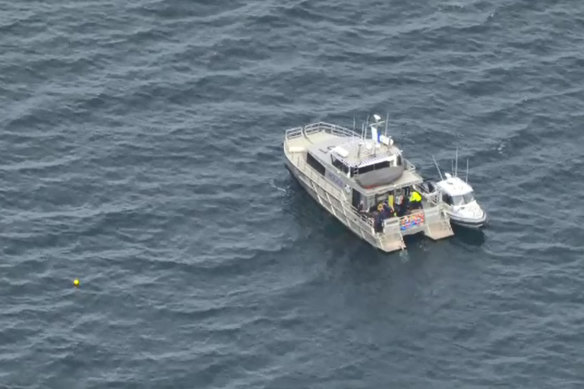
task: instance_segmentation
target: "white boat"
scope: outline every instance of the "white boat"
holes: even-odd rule
[[[416,171],[415,166],[406,159],[387,132],[387,121],[382,121],[378,115],[374,115],[374,121],[363,126],[361,134],[343,127],[321,122],[286,130],[283,146],[286,166],[307,192],[327,211],[357,235],[375,247],[387,252],[406,248],[402,236],[421,233],[435,240],[453,236],[446,206],[439,197],[428,198],[421,190],[422,178]],[[416,190],[421,196],[421,202],[410,203],[406,200]],[[385,123],[385,134],[382,134],[381,127]],[[389,213],[389,204],[394,212]]]
[[[468,159],[467,162],[467,170],[466,179],[462,180],[458,175],[458,152],[457,150],[456,160],[456,164],[454,168],[454,174],[445,173],[443,177],[435,160],[434,161],[442,181],[435,183],[429,183],[426,188],[432,191],[437,191],[443,202],[448,205],[447,212],[450,217],[451,223],[461,226],[471,228],[481,228],[487,223],[487,215],[475,198],[473,188],[468,183]]]

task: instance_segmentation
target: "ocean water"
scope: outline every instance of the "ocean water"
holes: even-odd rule
[[[584,243],[582,195],[584,184],[584,2],[575,0],[363,1],[240,0],[32,1],[0,1],[0,388],[584,388]],[[284,168],[281,146],[285,129],[321,119],[348,126],[374,112],[390,114],[390,133],[425,176],[435,176],[431,154],[448,168],[458,145],[463,166],[470,159],[470,181],[492,222],[482,233],[456,230],[456,237],[435,243],[419,236],[407,240],[408,251],[388,255],[368,246],[328,215],[305,193]],[[73,288],[72,279],[80,278],[81,288]]]

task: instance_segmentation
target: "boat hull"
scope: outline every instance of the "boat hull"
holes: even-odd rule
[[[451,212],[448,212],[450,219],[451,223],[461,227],[472,229],[479,229],[483,228],[486,224],[487,220],[486,214],[480,218],[468,218],[462,217]]]
[[[332,208],[332,204],[327,204],[322,202],[317,193],[310,184],[309,178],[291,162],[286,157],[285,165],[290,173],[310,196],[330,214],[333,216],[359,237],[365,240],[376,248],[383,250],[379,245],[375,237],[374,232],[358,226],[354,221],[352,222],[345,217],[342,218],[337,216],[336,212],[331,212]]]

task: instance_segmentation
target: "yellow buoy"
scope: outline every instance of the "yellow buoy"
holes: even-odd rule
[[[79,287],[80,282],[78,281],[80,280],[76,279],[73,281],[73,283],[75,287]]]

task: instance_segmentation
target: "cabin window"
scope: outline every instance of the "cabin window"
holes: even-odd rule
[[[447,194],[443,194],[442,199],[445,202],[450,205],[454,204],[453,203],[452,197],[451,196]]]
[[[398,155],[397,158],[397,166],[401,166],[402,164],[402,159],[401,155]]]
[[[452,200],[452,204],[455,205],[464,205],[474,201],[474,197],[473,192],[469,192],[469,193],[463,195],[453,196]]]
[[[388,161],[384,161],[379,163],[358,168],[357,170],[359,174],[363,174],[374,170],[377,170],[390,167],[390,162]]]
[[[363,200],[363,207],[366,207],[365,206],[363,196],[361,193],[354,189],[352,191],[352,206],[358,209],[360,205],[360,204]],[[365,210],[364,208],[362,209]]]
[[[339,160],[333,157],[332,158],[332,163],[336,168],[345,173],[347,173],[349,170],[348,166],[347,166]]]
[[[309,153],[307,153],[306,162],[319,173],[324,176],[325,174],[325,167],[318,161]]]

